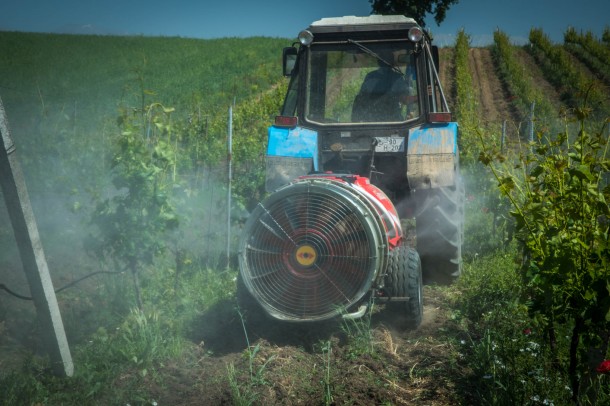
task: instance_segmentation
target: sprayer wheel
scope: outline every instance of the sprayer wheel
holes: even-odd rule
[[[385,294],[390,298],[403,298],[408,297],[407,301],[389,301],[386,306],[386,310],[393,313],[400,319],[404,319],[407,328],[417,328],[421,323],[423,312],[423,291],[421,262],[418,253],[413,249],[405,245],[400,245],[391,252],[389,258],[388,267],[385,279]]]
[[[421,257],[423,272],[424,282],[441,284],[445,285],[453,283],[461,273],[462,265],[462,249],[464,230],[464,188],[463,183],[460,179],[456,186],[427,190],[423,199],[421,199],[416,217],[416,231],[417,249]]]

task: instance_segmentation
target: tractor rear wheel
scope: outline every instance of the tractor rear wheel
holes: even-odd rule
[[[425,197],[420,200],[416,215],[416,230],[417,250],[421,256],[424,280],[425,283],[450,284],[461,274],[462,262],[461,258],[464,229],[464,191],[463,182],[459,181],[456,186],[428,190],[424,191]]]
[[[395,314],[399,319],[403,319],[407,328],[415,328],[419,326],[421,322],[423,314],[423,296],[422,269],[420,259],[418,253],[413,249],[405,245],[400,245],[390,252],[385,282],[384,294],[390,299],[386,306],[386,310]],[[392,298],[406,298],[405,300],[397,301],[392,301]]]

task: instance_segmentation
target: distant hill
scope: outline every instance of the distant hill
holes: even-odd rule
[[[107,28],[98,26],[91,24],[66,24],[55,29],[52,33],[61,34],[67,34],[90,35],[130,35],[126,32],[119,32],[111,30]]]

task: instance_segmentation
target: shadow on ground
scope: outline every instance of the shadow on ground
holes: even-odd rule
[[[319,322],[295,323],[280,321],[264,315],[260,309],[240,310],[241,315],[238,311],[235,299],[224,299],[210,308],[195,321],[189,335],[190,339],[197,344],[203,343],[204,348],[214,355],[221,356],[242,351],[259,340],[263,340],[278,347],[289,346],[301,348],[308,352],[313,352],[315,345],[332,338],[338,341],[340,345],[345,343],[348,338],[345,330],[346,322],[340,318]],[[407,333],[417,331],[404,328],[406,321],[399,316],[384,311],[383,305],[376,307],[371,319],[368,328],[373,329],[383,326],[399,333]],[[366,316],[359,321],[365,327],[367,322]],[[427,318],[425,314],[421,328],[426,324]]]

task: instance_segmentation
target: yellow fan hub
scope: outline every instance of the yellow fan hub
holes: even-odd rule
[[[301,266],[307,267],[312,266],[315,262],[317,258],[317,254],[315,250],[312,246],[308,245],[305,245],[298,247],[295,254],[296,260]]]

